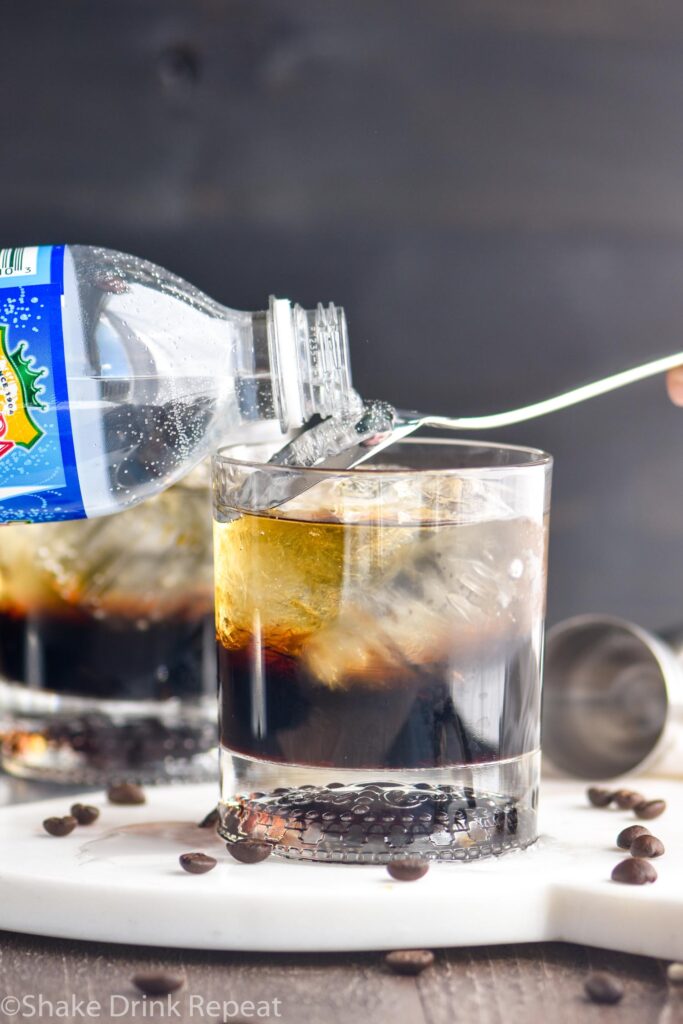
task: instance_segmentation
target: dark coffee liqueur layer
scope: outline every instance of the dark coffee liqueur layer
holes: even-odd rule
[[[218,653],[221,688],[221,742],[226,749],[254,758],[321,767],[385,769],[409,769],[480,763],[515,757],[534,750],[537,746],[535,697],[525,684],[525,669],[530,653],[518,652],[490,665],[491,685],[487,688],[485,718],[482,724],[482,705],[466,706],[473,688],[466,679],[450,684],[453,673],[448,665],[425,666],[410,679],[387,679],[369,686],[356,682],[346,687],[330,688],[313,681],[297,659],[264,649],[228,651],[219,643]]]
[[[213,645],[205,641],[213,632],[213,623],[206,615],[170,617],[143,627],[132,617],[118,616],[98,620],[90,616],[33,612],[29,617],[0,613],[0,677],[27,683],[27,691],[37,695],[43,690],[67,697],[141,703],[140,713],[127,711],[125,716],[114,717],[100,710],[56,711],[46,719],[36,710],[30,733],[18,730],[5,738],[3,753],[9,762],[22,761],[25,741],[40,735],[51,750],[72,750],[90,770],[104,772],[138,769],[170,759],[189,759],[216,746],[215,726],[200,719],[167,721],[147,702],[159,702],[159,709],[170,698],[191,702],[205,696],[206,682],[215,678]],[[142,702],[148,703],[143,713]]]
[[[198,697],[201,693],[203,638],[207,617],[168,617],[157,623],[145,623],[143,629],[134,617],[118,616],[101,619],[77,614],[70,616],[45,612],[34,613],[29,617],[1,612],[0,617],[0,674],[11,680],[26,681],[32,688],[45,689],[66,695],[119,700],[139,700]],[[31,678],[37,671],[39,678]]]

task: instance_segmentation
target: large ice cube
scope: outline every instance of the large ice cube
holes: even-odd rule
[[[222,643],[229,648],[240,648],[255,634],[264,646],[277,653],[297,655],[307,637],[339,614],[344,605],[347,592],[359,593],[382,572],[393,552],[411,540],[411,531],[398,527],[378,529],[375,525],[292,520],[265,516],[245,515],[231,522],[215,524],[215,554],[217,627]]]
[[[43,524],[27,527],[33,546],[33,561],[36,569],[60,600],[97,617],[122,614],[139,620],[142,629],[148,622],[199,608],[210,610],[211,590],[211,527],[207,471],[201,466],[187,481],[165,491],[137,507],[114,516],[54,524]]]
[[[339,616],[308,637],[302,648],[302,658],[312,676],[323,685],[334,688],[360,684],[371,686],[394,686],[404,678],[407,683],[418,669],[448,659],[457,672],[457,663],[486,652],[528,629],[533,616],[540,615],[543,599],[544,532],[542,526],[527,519],[510,519],[441,527],[401,547],[386,571],[367,588],[346,588]]]

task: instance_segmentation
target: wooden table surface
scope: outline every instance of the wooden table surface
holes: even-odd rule
[[[179,1019],[185,1021],[265,1019],[254,1015],[268,1005],[269,1019],[291,1024],[442,1024],[569,1024],[616,1021],[620,1024],[672,1024],[683,1019],[683,986],[667,988],[665,965],[656,960],[560,943],[437,951],[435,965],[416,978],[394,976],[385,967],[382,954],[316,955],[275,955],[202,952],[95,944],[0,933],[0,1022],[25,1020],[32,1005],[25,1006],[24,1017],[3,1012],[2,996],[42,995],[54,1005],[44,1007],[43,1019],[51,1021],[60,1017],[60,1001],[97,1000],[99,1021]],[[130,982],[135,972],[162,968],[185,975],[185,987],[171,998],[173,1014],[164,1006],[156,1007],[153,1015],[132,1003],[141,997]],[[583,978],[592,969],[608,970],[622,980],[626,993],[618,1007],[593,1005],[583,996]],[[84,1019],[77,1008],[68,1015],[70,1020]]]
[[[578,1024],[617,1021],[621,1024],[683,1024],[683,986],[667,986],[666,963],[653,959],[561,943],[437,950],[435,964],[417,978],[397,977],[387,969],[381,953],[286,955],[199,951],[100,944],[0,932],[0,1024],[30,1019],[79,1021],[93,1019],[103,1022],[149,1020],[215,1021],[279,1020],[287,1024],[447,1024]],[[184,974],[185,987],[171,998],[173,1005],[153,1008],[133,1004],[141,997],[130,981],[135,972],[163,969]],[[593,970],[607,970],[622,981],[626,993],[617,1008],[589,1003],[583,992],[584,979]],[[55,796],[55,786],[23,782],[0,775],[0,803],[21,802]],[[85,1013],[87,1000],[96,1000],[97,1013]],[[28,997],[19,1014],[11,1000]],[[66,796],[70,790],[61,786],[56,791]],[[40,1014],[39,998],[47,999]]]

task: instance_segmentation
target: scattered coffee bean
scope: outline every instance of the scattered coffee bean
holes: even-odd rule
[[[248,840],[237,840],[239,841],[226,843],[226,848],[233,858],[244,864],[254,864],[263,861],[269,857],[272,852],[272,848],[271,844],[262,842],[256,842]]]
[[[670,984],[678,985],[683,984],[683,963],[674,962],[668,965],[667,970],[667,979]]]
[[[166,995],[178,990],[184,983],[184,977],[166,972],[158,971],[160,972],[140,973],[133,976],[132,980],[134,985],[142,992],[147,995],[154,996]]]
[[[179,860],[181,867],[189,873],[196,874],[203,874],[213,869],[217,865],[217,860],[210,856],[200,852],[192,852],[180,855]]]
[[[95,822],[99,816],[100,812],[98,808],[91,805],[86,805],[77,803],[71,806],[70,813],[76,820],[79,825],[89,825]]]
[[[198,824],[198,828],[215,828],[219,822],[219,815],[218,808],[214,807]]]
[[[609,806],[613,798],[613,792],[607,789],[599,787],[589,787],[587,791],[587,797],[592,806],[603,808]]]
[[[647,883],[654,882],[658,877],[655,869],[651,863],[645,859],[636,857],[632,857],[622,861],[616,865],[612,872],[611,877],[614,881],[627,884],[641,885]]]
[[[642,794],[626,789],[622,789],[615,792],[612,797],[613,800],[620,809],[633,809],[639,804],[645,802],[645,798]]]
[[[666,810],[666,802],[660,798],[655,800],[643,801],[635,806],[634,810],[637,817],[646,820],[651,820],[661,815]]]
[[[639,825],[634,825],[627,827],[620,832],[616,841],[618,847],[622,849],[630,849],[631,845],[635,838],[642,835],[648,835],[649,831],[645,826]]]
[[[434,953],[428,950],[401,950],[388,953],[385,957],[385,962],[390,969],[395,973],[403,975],[417,975],[434,963]]]
[[[68,815],[63,817],[52,817],[48,818],[43,821],[43,826],[46,832],[52,836],[61,837],[68,835],[74,830],[77,824],[77,820],[73,815]]]
[[[635,838],[632,843],[630,848],[630,852],[633,857],[640,857],[653,858],[658,857],[664,854],[665,848],[662,842],[656,836],[649,834],[644,834]]]
[[[595,972],[588,977],[584,985],[584,988],[587,995],[593,1002],[603,1004],[616,1004],[622,999],[624,992],[622,985],[614,978],[606,972]]]
[[[414,881],[424,876],[429,871],[429,862],[424,859],[414,857],[412,858],[405,858],[390,862],[387,866],[387,870],[390,876],[396,880],[403,881]]]
[[[140,805],[146,803],[146,797],[142,788],[134,783],[124,782],[110,787],[107,794],[109,801],[114,804],[121,805]]]

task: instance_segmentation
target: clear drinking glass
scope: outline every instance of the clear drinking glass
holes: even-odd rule
[[[376,863],[411,855],[443,860],[469,860],[529,845],[537,836],[540,701],[551,458],[538,450],[436,439],[408,440],[389,448],[376,462],[345,473],[264,465],[267,453],[227,448],[214,458],[214,537],[222,779],[221,832],[228,841],[248,839],[271,842],[277,855],[310,860]]]
[[[5,525],[0,531],[0,751],[3,768],[15,775],[68,783],[105,784],[118,777],[149,781],[211,778],[215,773],[217,735],[215,705],[215,648],[209,471],[205,465],[174,487],[131,510],[105,518],[58,523]]]

